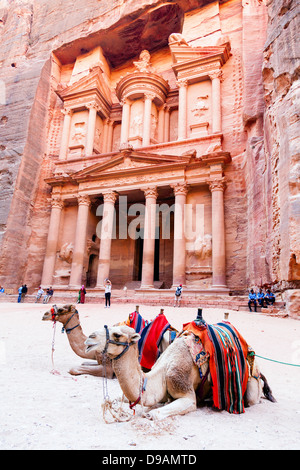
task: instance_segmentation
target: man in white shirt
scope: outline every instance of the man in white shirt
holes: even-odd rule
[[[110,304],[111,292],[112,284],[110,280],[108,279],[106,279],[105,282],[105,308],[110,308]]]

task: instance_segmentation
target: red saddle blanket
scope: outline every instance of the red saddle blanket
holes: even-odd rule
[[[147,369],[151,369],[158,358],[160,354],[159,347],[164,334],[166,330],[170,328],[170,325],[164,314],[161,313],[152,321],[147,325],[144,328],[140,333],[141,337],[138,344],[139,350],[139,358],[141,366]]]

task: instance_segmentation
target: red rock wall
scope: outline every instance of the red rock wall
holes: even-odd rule
[[[231,152],[232,162],[226,170],[228,185],[225,195],[227,278],[229,287],[242,293],[249,285],[274,284],[281,288],[296,287],[300,276],[299,227],[299,167],[296,142],[298,125],[297,104],[297,83],[299,62],[296,49],[297,29],[296,16],[297,0],[280,0],[266,4],[263,0],[228,0],[223,2],[183,0],[175,2],[187,11],[203,5],[200,29],[205,38],[221,33],[230,37],[233,56],[224,67],[224,78],[232,81],[222,99],[223,148]],[[53,89],[50,62],[51,51],[61,48],[66,52],[85,42],[93,41],[99,31],[131,21],[160,2],[152,0],[118,2],[91,0],[85,2],[66,0],[62,3],[58,0],[23,1],[12,2],[0,11],[1,48],[0,52],[1,78],[6,89],[0,92],[0,186],[0,240],[1,245],[0,282],[16,287],[25,280],[35,288],[40,281],[50,209],[48,203],[49,189],[42,180],[51,172],[51,160],[47,155],[48,150],[56,148],[59,135],[52,134],[52,140],[47,140],[49,127],[57,129],[58,116],[52,113],[56,96]],[[210,16],[216,7],[217,16]]]

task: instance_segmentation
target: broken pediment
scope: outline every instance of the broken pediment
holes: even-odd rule
[[[183,39],[174,40],[170,36],[169,46],[173,63],[173,69],[178,79],[187,76],[192,80],[196,77],[204,77],[214,70],[218,70],[226,63],[230,56],[230,41],[225,40],[223,44],[219,44],[214,46],[194,47],[189,46]]]
[[[56,91],[59,97],[64,101],[65,105],[71,106],[79,102],[87,102],[92,100],[101,103],[108,108],[112,106],[112,100],[111,91],[103,76],[103,72],[100,66],[96,66],[89,70],[89,75],[86,75],[70,85],[64,86],[59,86]]]

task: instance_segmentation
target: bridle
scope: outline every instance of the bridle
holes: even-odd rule
[[[66,327],[75,314],[78,314],[78,312],[76,309],[75,311],[63,326],[61,331],[62,333],[66,332],[68,334],[73,330],[79,326],[80,326],[80,323],[79,323],[75,326],[71,328],[66,328]],[[58,316],[58,309],[56,305],[53,305],[51,309],[52,321],[55,322],[56,322],[56,316]]]
[[[104,325],[105,330],[106,334],[106,341],[105,346],[102,352],[103,356],[107,354],[108,345],[110,344],[114,344],[119,346],[125,346],[122,352],[117,356],[111,359],[115,361],[122,357],[127,351],[131,345],[133,345],[136,343],[120,342],[109,339],[109,333],[108,326],[106,325]]]

